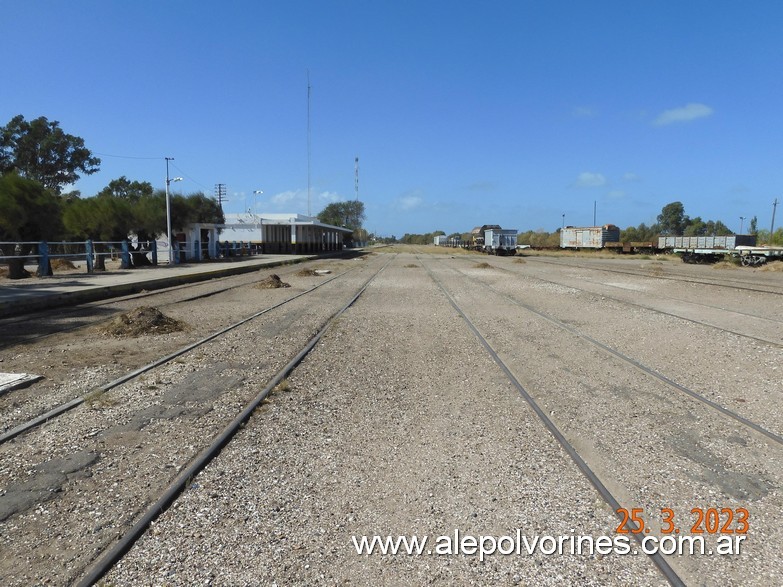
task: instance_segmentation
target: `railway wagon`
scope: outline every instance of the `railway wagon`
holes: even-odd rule
[[[726,235],[724,236],[659,236],[658,241],[658,249],[664,250],[669,249],[720,249],[733,250],[739,246],[746,246],[755,247],[757,242],[756,235]]]
[[[617,226],[610,224],[593,227],[572,227],[570,226],[562,228],[560,232],[560,247],[576,249],[587,248],[599,249],[605,247],[607,243],[620,241],[620,230]]]
[[[516,251],[518,233],[516,229],[498,229],[487,229],[484,233],[484,249],[487,254],[504,255],[515,255]]]

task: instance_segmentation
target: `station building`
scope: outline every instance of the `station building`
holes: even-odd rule
[[[352,229],[321,223],[316,218],[298,214],[262,214],[245,213],[241,214],[225,214],[225,224],[198,223],[188,226],[185,230],[174,235],[180,254],[180,261],[196,261],[237,254],[313,254],[323,252],[342,250],[351,241]]]

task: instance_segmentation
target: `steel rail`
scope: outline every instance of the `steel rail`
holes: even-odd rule
[[[724,283],[719,283],[694,279],[684,276],[662,275],[660,276],[654,276],[657,278],[696,284],[750,291],[758,293],[765,293],[773,295],[783,295],[783,291],[771,291],[767,289],[757,289],[743,285],[745,282],[737,280],[728,280],[739,285],[728,285]],[[570,267],[594,271],[602,271],[606,272],[639,276],[644,276],[641,273],[628,270],[602,267],[592,267],[578,264],[574,264],[551,260],[536,256],[534,262],[546,264]],[[763,284],[755,284],[761,287],[767,287]],[[526,258],[533,260],[530,256]],[[769,287],[775,287],[770,285]]]
[[[192,350],[248,322],[282,306],[319,288],[344,275],[346,272],[336,275],[310,288],[240,320],[209,335],[199,340],[189,344],[167,355],[94,389],[92,393],[108,391],[119,386]],[[44,413],[0,434],[0,445],[69,411],[77,407],[86,401],[87,396],[81,396],[60,405]]]
[[[301,351],[273,377],[267,385],[242,411],[174,480],[155,503],[147,509],[143,515],[133,526],[115,545],[105,552],[99,561],[76,583],[76,587],[90,587],[102,578],[130,549],[144,533],[151,523],[167,510],[176,499],[186,488],[189,482],[215,458],[248,420],[252,414],[277,385],[291,373],[311,351],[335,321],[340,316],[354,304],[379,274],[392,262],[393,258],[387,261],[374,275],[370,277],[349,302],[329,318],[324,325],[308,342]]]
[[[212,281],[243,277],[247,276],[249,272],[216,277],[208,280],[181,284],[168,287],[101,300],[70,306],[69,311],[58,308],[46,311],[40,311],[23,314],[21,317],[11,316],[0,318],[0,325],[9,325],[24,324],[28,322],[30,314],[34,313],[38,317],[45,317],[49,314],[61,316],[65,313],[75,315],[81,310],[89,308],[97,308],[110,305],[179,291],[195,287],[207,285]],[[7,343],[0,343],[0,348],[6,348],[15,344],[37,341],[54,335],[72,331],[86,326],[90,326],[111,320],[111,316],[85,324],[81,324],[61,329],[16,341],[11,341]],[[232,285],[159,305],[158,307],[165,307],[211,297],[231,290],[249,286],[264,280],[260,279],[243,284]],[[293,261],[273,266],[260,266],[257,270],[267,269],[287,265],[299,265]],[[354,268],[352,268],[340,275],[343,275]]]
[[[516,305],[546,320],[560,328],[594,345],[603,351],[629,364],[643,372],[657,379],[667,385],[716,410],[722,414],[738,422],[778,444],[783,445],[783,437],[746,418],[689,388],[676,382],[668,377],[615,349],[597,340],[569,325],[523,302],[518,300],[488,284],[474,278],[457,269],[452,269],[462,275],[486,288]]]
[[[622,304],[643,309],[663,315],[676,318],[681,320],[702,326],[704,326],[751,340],[780,348],[783,348],[783,343],[774,341],[735,331],[713,324],[686,317],[681,315],[626,300],[606,294],[599,294],[584,288],[532,275],[524,275],[526,277],[543,282],[570,288],[596,296],[601,296]],[[731,312],[737,314],[775,323],[781,323],[778,320],[766,318],[732,310],[728,310],[695,302],[689,302],[676,298],[669,298],[678,301],[696,305],[701,305],[713,309]],[[517,275],[518,273],[506,268],[493,265],[493,268],[508,272]],[[555,263],[556,265],[570,267],[570,265]],[[759,290],[760,293],[771,293],[760,290]],[[638,274],[627,273],[632,275],[643,276]],[[588,280],[591,283],[597,283],[592,281]]]
[[[523,386],[491,345],[457,303],[441,282],[422,261],[422,265],[443,293],[451,305],[460,316],[490,356],[552,435],[603,499],[612,509],[615,515],[623,522],[624,518],[617,512],[623,507],[607,487],[579,454],[574,447]],[[683,581],[659,552],[651,554],[646,553],[671,585],[676,587],[685,586]],[[641,546],[643,540],[637,532],[631,534]],[[639,526],[635,525],[634,529],[638,530]]]

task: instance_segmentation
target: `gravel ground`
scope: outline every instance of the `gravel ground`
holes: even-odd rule
[[[476,556],[357,556],[351,537],[365,535],[452,535],[455,529],[464,534],[501,536],[515,533],[561,535],[610,535],[618,523],[477,342],[420,266],[403,257],[387,269],[290,379],[290,392],[277,393],[240,436],[199,476],[181,499],[106,578],[112,585],[151,584],[387,585],[660,584],[664,582],[645,557],[557,556],[493,556],[482,561]]]
[[[130,526],[135,518],[181,470],[297,352],[330,315],[339,309],[372,273],[378,261],[353,261],[358,268],[340,279],[232,331],[210,343],[87,403],[38,429],[0,446],[0,520],[0,550],[0,581],[3,585],[68,584],[77,578],[94,557]],[[178,318],[196,324],[200,315],[210,324],[235,317],[240,300],[233,304],[230,298],[212,302],[208,313],[202,302],[179,310]],[[294,287],[274,290],[245,290],[244,316],[290,296]],[[176,335],[163,335],[154,345],[168,353],[182,345]],[[81,332],[72,336],[72,344],[88,343],[96,334]],[[83,391],[79,380],[68,389],[72,397]],[[320,278],[303,278],[300,285],[317,283]],[[112,356],[98,354],[91,359],[110,361]],[[131,344],[144,345],[146,337],[131,340]]]
[[[719,330],[718,325],[752,336],[780,319],[780,303],[773,295],[721,289],[700,297],[697,286],[653,276],[595,273],[588,269],[480,256],[400,254],[393,261],[247,425],[105,579],[106,585],[394,585],[665,584],[663,577],[644,555],[504,555],[358,555],[351,538],[363,536],[484,536],[615,536],[618,520],[568,458],[442,295],[426,269],[435,274],[517,377],[626,508],[641,508],[653,535],[660,533],[662,507],[672,508],[685,535],[690,535],[694,507],[746,507],[750,513],[750,530],[741,555],[666,557],[688,585],[736,584],[759,585],[783,584],[781,447],[579,337],[590,336],[780,434],[782,348]],[[0,502],[13,491],[53,498],[0,522],[0,582],[10,585],[69,583],[143,511],[146,504],[238,410],[348,296],[393,255],[378,255],[356,263],[358,270],[317,295],[227,336],[224,340],[44,427],[24,440],[0,447]],[[257,292],[242,288],[226,298],[209,298],[180,309],[175,317],[198,325],[258,307]],[[678,265],[687,275],[736,280],[739,273]],[[78,368],[100,380],[113,363],[98,358]],[[754,274],[753,278],[780,287],[782,274]],[[665,307],[687,314],[688,321],[649,309]],[[96,344],[75,333],[65,345]],[[263,293],[287,297],[291,289]],[[548,321],[520,304],[552,317]]]

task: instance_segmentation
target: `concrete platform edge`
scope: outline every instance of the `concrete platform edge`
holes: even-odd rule
[[[318,254],[294,259],[288,259],[255,265],[232,266],[228,265],[212,271],[193,273],[109,286],[87,287],[82,291],[77,291],[41,296],[34,299],[0,302],[0,318],[9,317],[39,310],[91,302],[138,293],[144,290],[152,290],[209,280],[215,278],[252,272],[261,269],[296,264],[309,260],[320,258]]]

